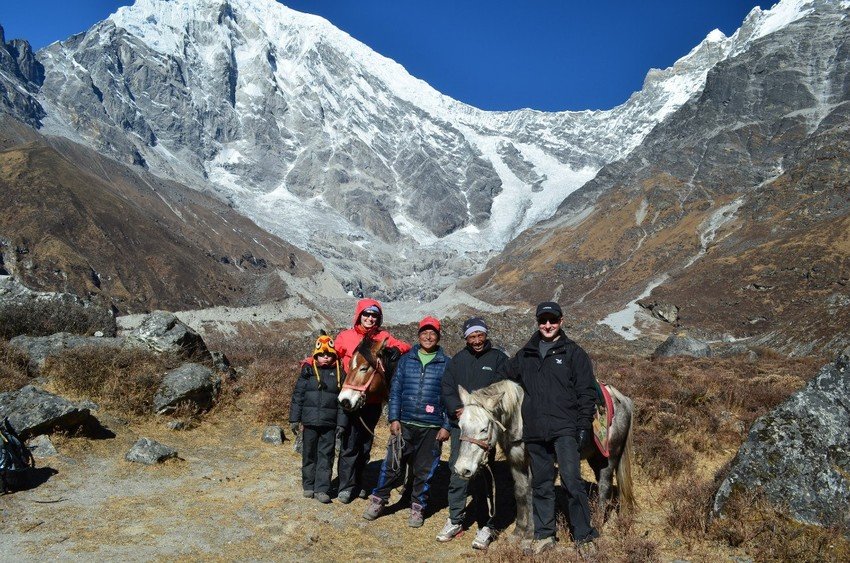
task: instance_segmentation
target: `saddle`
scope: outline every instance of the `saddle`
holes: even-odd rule
[[[602,404],[598,404],[593,418],[592,425],[594,440],[598,449],[605,458],[609,457],[608,440],[608,432],[614,416],[614,410],[613,401],[605,384],[600,384],[603,400]]]

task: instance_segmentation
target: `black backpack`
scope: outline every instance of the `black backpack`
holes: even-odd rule
[[[29,449],[20,438],[9,422],[8,418],[4,418],[0,427],[0,475],[0,485],[3,495],[18,487],[28,470],[35,467],[35,461]]]

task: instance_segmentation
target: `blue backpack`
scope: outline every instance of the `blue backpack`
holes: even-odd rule
[[[22,481],[26,476],[29,469],[35,467],[35,461],[29,449],[22,441],[9,422],[8,418],[4,418],[0,427],[0,486],[3,495],[19,487]]]

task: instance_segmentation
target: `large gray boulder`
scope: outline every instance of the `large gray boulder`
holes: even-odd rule
[[[175,369],[167,372],[154,397],[154,411],[158,414],[164,414],[174,411],[180,403],[191,402],[200,410],[205,410],[211,407],[218,395],[221,383],[219,375],[203,365],[192,363],[186,363]]]
[[[653,356],[659,357],[689,356],[694,357],[709,357],[712,353],[709,344],[705,342],[686,335],[680,335],[676,334],[670,336],[660,345],[654,351]]]
[[[19,390],[0,394],[0,419],[7,416],[11,424],[23,439],[57,430],[71,430],[84,425],[100,424],[91,414],[89,408],[67,400],[59,396],[37,388],[31,385],[27,385]]]
[[[49,357],[58,355],[66,350],[84,347],[109,348],[121,348],[124,344],[124,339],[120,337],[86,337],[63,332],[47,336],[36,337],[23,335],[12,338],[9,344],[27,354],[29,358],[28,368],[31,374],[39,375],[44,366],[46,361]]]
[[[212,361],[212,357],[202,337],[187,325],[181,321],[172,313],[164,311],[155,311],[144,318],[138,326],[125,334],[128,342],[142,344],[157,352],[175,353],[196,361]]]
[[[726,503],[734,492],[761,490],[772,503],[788,512],[791,517],[801,522],[824,526],[836,524],[850,526],[850,408],[850,347],[838,357],[835,364],[825,366],[813,380],[778,407],[756,420],[732,463],[730,470],[714,498],[713,515],[722,517]]]

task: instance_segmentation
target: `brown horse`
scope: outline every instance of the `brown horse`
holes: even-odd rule
[[[352,356],[347,375],[338,398],[340,406],[348,412],[359,410],[366,402],[368,397],[370,403],[381,402],[386,402],[389,395],[390,382],[398,357],[398,351],[393,348],[386,347],[387,338],[378,342],[366,336],[358,346]]]

